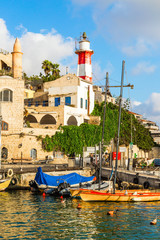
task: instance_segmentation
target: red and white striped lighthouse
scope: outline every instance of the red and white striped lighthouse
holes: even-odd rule
[[[80,41],[79,42],[79,50],[76,50],[75,53],[78,54],[78,61],[77,76],[90,82],[92,82],[92,70],[91,59],[91,55],[94,53],[93,50],[90,49],[90,42],[87,37],[85,32],[84,32],[82,37]]]

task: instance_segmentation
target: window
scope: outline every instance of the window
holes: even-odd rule
[[[7,131],[8,131],[8,123],[7,123],[4,121],[2,121],[2,130]]]
[[[42,103],[43,106],[48,106],[48,101],[43,101],[43,105]]]
[[[60,97],[56,97],[55,100],[55,106],[59,106],[60,104]]]
[[[32,104],[32,101],[30,99],[28,102],[28,106],[29,108]]]
[[[36,107],[39,106],[40,102],[38,101],[36,101],[35,104]]]
[[[40,124],[48,125],[49,124],[56,124],[56,120],[55,119],[52,115],[48,114],[45,115],[45,117],[44,115],[40,121]]]
[[[37,150],[35,149],[31,149],[30,151],[30,155],[31,159],[36,159],[37,157]]]
[[[71,105],[71,97],[65,97],[65,105]]]
[[[85,100],[85,109],[89,108],[88,107],[88,102],[89,101]]]
[[[83,98],[81,98],[80,101],[80,107],[83,108]]]
[[[2,148],[1,157],[3,159],[7,159],[8,157],[8,149],[4,147]]]
[[[12,102],[13,100],[13,92],[11,90],[7,89],[6,89],[0,92],[0,101]]]

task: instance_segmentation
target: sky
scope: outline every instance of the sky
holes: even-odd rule
[[[109,82],[110,86],[116,86],[121,84],[122,61],[125,61],[124,85],[130,84],[134,84],[134,89],[127,88],[123,88],[123,96],[125,99],[129,98],[132,103],[131,111],[142,114],[144,118],[155,122],[160,127],[160,22],[160,0],[69,0],[0,0],[0,48],[12,52],[15,39],[18,37],[22,46],[23,58],[23,70],[28,76],[37,75],[43,71],[41,67],[44,60],[48,60],[54,63],[60,64],[61,75],[66,74],[66,67],[68,67],[70,73],[76,73],[78,60],[75,51],[75,47],[84,31],[87,35],[93,52],[92,59],[93,84],[102,86],[105,85],[105,80],[106,72],[109,72]],[[111,88],[111,92],[113,96],[119,96],[120,92],[120,88]]]

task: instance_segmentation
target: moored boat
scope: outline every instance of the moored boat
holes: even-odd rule
[[[105,193],[98,191],[90,191],[86,192],[82,192],[81,191],[80,196],[83,201],[95,201],[120,202],[134,202],[132,201],[136,202],[145,201],[145,202],[152,201],[160,201],[160,193],[148,192],[126,192],[128,193],[120,192],[115,192],[114,194],[110,193]]]
[[[99,191],[105,193],[111,190],[112,186],[112,182],[110,181],[103,181],[103,183],[102,181],[100,185],[98,184],[100,183],[95,183],[91,184],[88,188],[70,188],[70,193],[71,197],[78,198],[80,198],[80,193],[83,192],[90,192],[90,190],[99,190]],[[99,189],[99,185],[100,186],[100,190]]]
[[[3,179],[1,180],[0,181],[0,191],[2,191],[6,190],[6,187],[7,189],[11,181],[11,179]]]
[[[31,180],[29,184],[31,188],[31,191],[38,191],[42,192],[45,191],[46,193],[53,194],[58,194],[64,189],[66,189],[70,187],[75,187],[84,186],[82,185],[86,186],[89,184],[90,184],[96,180],[95,176],[87,177],[77,174],[76,172],[64,175],[57,176],[53,176],[42,172],[42,168],[40,167],[39,167],[34,180]]]

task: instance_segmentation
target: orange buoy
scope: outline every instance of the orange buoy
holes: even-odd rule
[[[117,214],[117,211],[119,211],[119,209],[115,209],[117,210],[112,210],[107,212],[107,215],[112,215],[113,217],[113,214]]]
[[[61,203],[65,203],[65,199],[64,201],[63,196],[59,197],[61,198]]]
[[[46,195],[44,191],[43,193],[43,197],[47,196]]]
[[[150,222],[150,225],[156,225],[157,223],[157,218],[156,218]]]
[[[78,203],[77,209],[81,209],[81,205],[79,204]]]
[[[115,211],[109,211],[108,210],[107,215],[109,215],[113,216],[114,212]]]

